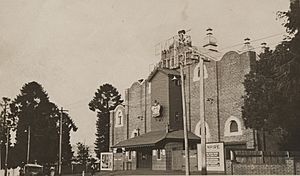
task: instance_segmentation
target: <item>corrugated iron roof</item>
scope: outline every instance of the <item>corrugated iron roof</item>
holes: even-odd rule
[[[143,134],[139,136],[122,141],[114,145],[113,148],[124,147],[133,147],[131,148],[140,147],[149,147],[154,146],[159,142],[165,139],[183,139],[184,137],[183,130],[176,130],[178,131],[173,131],[166,133],[166,131],[154,131]],[[191,140],[199,140],[200,142],[200,137],[197,136],[191,132],[188,132],[188,139]]]

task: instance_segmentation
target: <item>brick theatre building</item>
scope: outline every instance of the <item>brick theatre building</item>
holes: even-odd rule
[[[190,36],[186,35],[184,31],[180,31],[176,37],[164,48],[160,52],[160,59],[154,69],[147,78],[139,80],[133,83],[130,88],[126,89],[124,104],[117,106],[114,110],[110,112],[110,149],[114,153],[113,170],[133,170],[141,168],[146,168],[154,170],[183,170],[184,160],[181,153],[184,149],[182,107],[182,97],[179,66],[180,62],[184,65],[184,84],[186,99],[186,105],[188,136],[190,151],[191,170],[197,170],[197,144],[201,143],[200,134],[200,113],[199,84],[200,76],[198,58],[204,58],[210,62],[204,62],[205,106],[206,142],[223,142],[228,154],[229,149],[239,148],[256,149],[256,141],[254,131],[250,129],[246,129],[243,122],[241,110],[243,103],[242,97],[245,93],[243,83],[245,76],[254,66],[257,56],[247,39],[241,51],[229,51],[225,53],[221,53],[217,51],[217,43],[212,34],[212,30],[208,28],[203,47],[199,47],[193,46]]]

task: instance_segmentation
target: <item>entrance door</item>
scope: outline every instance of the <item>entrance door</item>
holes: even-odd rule
[[[182,170],[182,165],[183,161],[182,150],[172,150],[172,170]]]
[[[137,154],[137,160],[138,158],[137,164],[137,168],[152,168],[152,150],[140,150],[142,151],[138,151]]]

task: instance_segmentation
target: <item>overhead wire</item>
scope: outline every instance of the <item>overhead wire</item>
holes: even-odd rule
[[[283,34],[287,34],[284,32],[280,33],[270,35],[256,39],[250,41],[252,42],[255,42],[271,38],[282,35]],[[67,107],[74,107],[78,106],[83,102],[86,100],[90,99],[90,97],[87,97],[69,104],[65,105]],[[220,49],[220,51],[222,51],[232,48],[245,44],[242,42],[239,43],[225,47]],[[274,46],[278,44],[279,43],[270,43],[272,44],[268,44],[268,46]],[[262,46],[258,46],[253,48],[256,49]],[[169,40],[173,38],[172,36],[171,38],[167,39]],[[206,54],[208,53],[203,53]]]

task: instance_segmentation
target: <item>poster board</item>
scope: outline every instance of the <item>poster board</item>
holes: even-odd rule
[[[206,157],[207,167],[207,171],[212,171],[225,172],[225,162],[224,147],[224,143],[207,143],[206,146]],[[202,157],[201,152],[201,144],[197,144],[198,163],[198,170],[201,170],[201,166],[202,160],[201,162]]]
[[[100,170],[108,170],[112,171],[113,169],[113,153],[111,152],[103,152],[101,153],[100,162]]]

